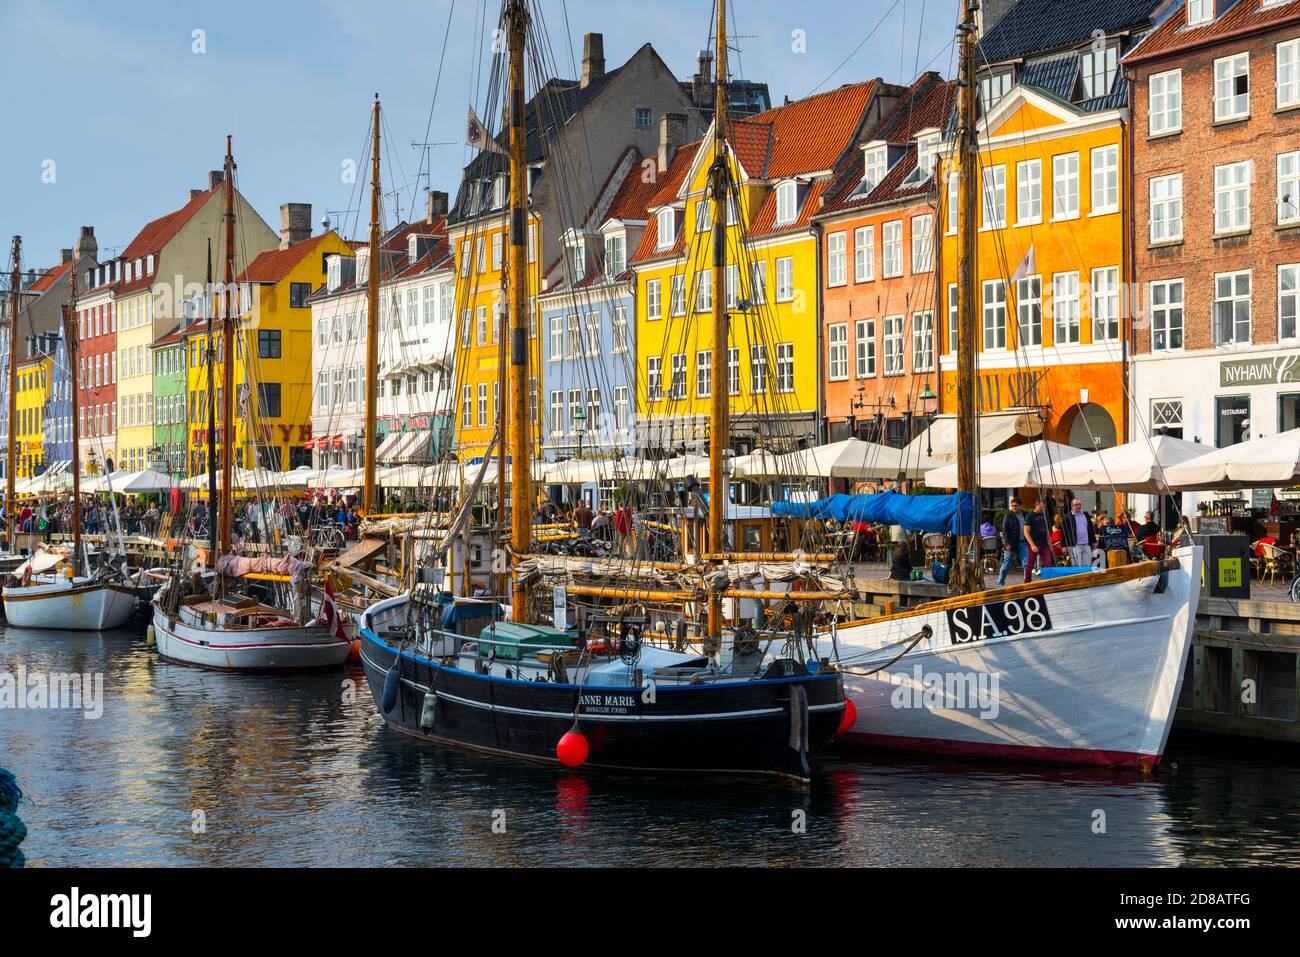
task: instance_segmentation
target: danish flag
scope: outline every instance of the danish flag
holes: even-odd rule
[[[338,609],[330,582],[327,576],[325,583],[324,598],[322,605],[322,616],[324,623],[340,641],[349,641],[344,629],[342,617]]]

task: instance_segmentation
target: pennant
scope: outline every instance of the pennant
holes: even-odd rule
[[[1019,281],[1037,273],[1034,248],[1032,242],[1025,255],[1010,278],[1010,284],[1013,285]]]
[[[508,155],[506,151],[495,142],[477,116],[471,104],[468,113],[468,119],[466,139],[466,145],[482,150]]]

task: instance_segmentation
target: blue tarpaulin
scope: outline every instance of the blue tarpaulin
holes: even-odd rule
[[[948,532],[956,534],[971,534],[973,518],[973,499],[969,492],[960,492],[948,495],[908,495],[893,491],[883,493],[854,495],[838,494],[809,503],[775,502],[772,506],[773,515],[801,518],[834,519],[838,521],[865,522],[876,524],[898,525],[907,531]]]

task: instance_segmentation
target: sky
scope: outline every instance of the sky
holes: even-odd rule
[[[69,0],[0,0],[0,96],[8,129],[0,138],[0,236],[7,274],[10,237],[23,235],[23,267],[45,268],[75,242],[81,225],[94,225],[102,260],[121,250],[146,222],[182,206],[191,187],[207,186],[207,171],[222,168],[226,133],[232,133],[240,190],[277,231],[280,203],[311,202],[315,229],[326,214],[349,237],[366,231],[369,190],[347,180],[365,153],[372,97],[379,92],[385,113],[384,186],[401,194],[386,201],[385,223],[423,214],[425,191],[431,187],[454,194],[470,151],[463,144],[466,107],[482,101],[487,44],[478,22],[486,15],[494,26],[501,0],[223,0],[129,0],[115,4]],[[877,76],[904,84],[928,68],[950,77],[957,0],[731,0],[733,76],[769,83],[773,103]],[[535,0],[562,74],[579,76],[583,32],[603,32],[607,68],[614,68],[649,41],[682,80],[695,73],[697,51],[708,45],[711,0]]]

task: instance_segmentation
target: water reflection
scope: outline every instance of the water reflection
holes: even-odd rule
[[[70,711],[0,710],[0,763],[14,770],[32,802],[21,811],[31,831],[25,849],[33,865],[431,865],[627,864],[672,865],[1136,865],[1300,863],[1300,764],[1175,749],[1158,775],[908,760],[889,755],[835,754],[822,763],[809,793],[765,781],[585,775],[418,744],[383,727],[359,670],[300,677],[234,676],[162,663],[134,632],[90,636],[13,630],[0,635],[0,670],[103,672],[105,685],[104,716],[96,721]]]

